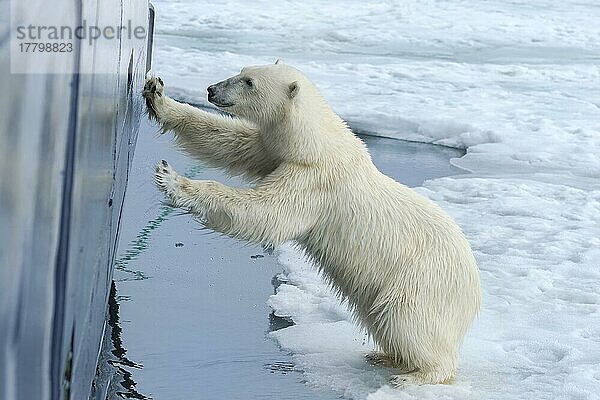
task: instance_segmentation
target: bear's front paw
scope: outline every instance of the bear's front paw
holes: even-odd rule
[[[163,160],[157,164],[155,170],[155,183],[160,191],[165,194],[168,205],[175,207],[180,207],[177,201],[179,189],[179,176],[173,168],[164,160]]]
[[[147,107],[147,111],[150,118],[158,121],[160,117],[160,109],[164,100],[163,94],[164,84],[160,77],[151,77],[146,79],[146,82],[142,94],[145,99]]]

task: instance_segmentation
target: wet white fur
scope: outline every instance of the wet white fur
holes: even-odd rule
[[[158,164],[156,178],[157,184],[174,206],[185,208],[196,214],[207,227],[239,239],[274,246],[293,239],[313,258],[325,277],[353,309],[357,320],[374,339],[385,355],[379,355],[407,372],[389,379],[394,386],[448,382],[454,377],[458,364],[458,347],[480,306],[480,289],[478,269],[469,245],[460,229],[446,213],[430,200],[379,172],[374,165],[364,144],[329,107],[312,83],[298,71],[285,64],[244,68],[239,76],[253,78],[253,89],[234,88],[231,96],[237,105],[226,109],[239,117],[216,115],[176,102],[162,94],[162,85],[153,77],[158,90],[151,98],[159,121],[164,130],[173,130],[177,144],[191,155],[256,182],[251,189],[235,189],[213,181],[194,181],[177,175],[170,166]]]

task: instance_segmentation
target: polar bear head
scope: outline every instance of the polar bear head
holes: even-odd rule
[[[314,87],[302,73],[294,68],[278,61],[274,64],[263,66],[244,67],[239,74],[218,83],[212,85],[207,88],[209,101],[224,111],[241,117],[259,125],[268,125],[280,120],[289,113],[290,108],[303,94],[308,95],[317,91]]]
[[[275,159],[293,161],[306,164],[321,159],[327,158],[329,153],[337,148],[341,140],[356,140],[343,120],[336,115],[319,92],[315,85],[298,70],[280,62],[271,65],[246,67],[237,75],[208,87],[208,100],[224,111],[251,122],[258,127],[263,138],[263,144]],[[359,145],[361,152],[364,147]]]

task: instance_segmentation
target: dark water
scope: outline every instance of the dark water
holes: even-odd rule
[[[453,158],[458,158],[464,156],[464,151],[448,147],[412,142],[403,141],[375,136],[360,134],[361,139],[367,144],[374,163],[381,172],[410,187],[420,186],[426,180],[464,173],[461,169],[450,165],[449,160]]]
[[[125,204],[117,265],[115,273],[116,289],[111,300],[113,329],[112,342],[119,347],[112,349],[113,363],[120,369],[116,381],[118,398],[191,399],[340,399],[339,394],[332,392],[316,392],[304,383],[301,371],[297,371],[289,356],[266,336],[269,330],[285,328],[290,322],[274,317],[266,303],[268,296],[274,293],[274,276],[282,270],[274,258],[259,247],[245,244],[202,229],[190,216],[161,205],[161,196],[153,186],[152,177],[154,163],[163,158],[169,161],[177,171],[199,179],[212,179],[238,186],[240,181],[228,178],[218,171],[206,169],[177,152],[170,144],[168,135],[157,137],[155,128],[145,125],[140,133]],[[463,156],[461,151],[449,148],[368,136],[363,136],[378,167],[385,173],[410,186],[418,186],[426,179],[461,173],[449,164],[450,158]]]

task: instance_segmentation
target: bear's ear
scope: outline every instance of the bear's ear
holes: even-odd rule
[[[278,58],[275,62],[274,64],[276,65],[282,63],[282,60]]]
[[[292,99],[298,94],[300,88],[299,85],[298,81],[295,81],[291,83],[290,82],[288,94],[291,100]]]

